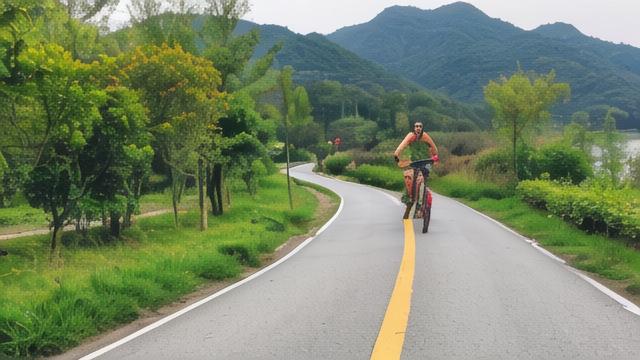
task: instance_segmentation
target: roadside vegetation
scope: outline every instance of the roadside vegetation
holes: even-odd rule
[[[559,129],[552,126],[550,109],[553,104],[567,99],[570,91],[568,84],[557,83],[553,72],[541,75],[520,71],[510,77],[493,81],[485,87],[485,97],[493,113],[493,131],[457,132],[452,129],[448,132],[429,132],[439,148],[441,163],[433,169],[430,185],[438,193],[459,199],[470,206],[491,216],[527,236],[564,258],[575,267],[618,282],[617,289],[623,288],[631,295],[640,295],[640,197],[638,156],[627,156],[623,151],[623,135],[616,130],[616,121],[629,115],[613,107],[602,113],[602,119],[591,119],[588,112],[576,112],[571,119],[571,123]],[[370,148],[354,146],[326,157],[323,171],[362,183],[397,191],[403,191],[402,173],[394,164],[392,154],[402,138],[398,136],[378,143]],[[406,158],[426,157],[425,149],[416,150],[408,148]],[[592,123],[603,124],[596,129]]]
[[[4,241],[2,245],[13,255],[0,262],[0,347],[0,352],[12,356],[51,355],[78,344],[85,338],[138,318],[144,310],[152,310],[169,303],[211,281],[235,278],[241,274],[244,267],[260,267],[264,254],[270,253],[292,236],[307,233],[311,226],[317,226],[315,219],[318,202],[312,193],[297,185],[292,186],[294,209],[289,209],[286,180],[282,175],[276,174],[260,180],[261,191],[254,196],[239,191],[245,186],[240,182],[233,182],[231,188],[238,191],[231,208],[221,217],[208,217],[212,226],[204,232],[198,230],[199,215],[196,206],[191,207],[180,219],[180,228],[175,228],[171,213],[139,220],[123,232],[121,241],[105,243],[105,229],[99,228],[91,229],[87,237],[78,236],[74,231],[62,235],[64,266],[55,268],[48,265],[48,236],[35,236]],[[327,197],[336,203],[335,194]]]

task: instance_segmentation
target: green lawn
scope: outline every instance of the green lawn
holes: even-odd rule
[[[83,339],[137,318],[143,309],[152,309],[174,301],[207,281],[237,277],[245,266],[259,266],[261,254],[270,252],[293,235],[305,233],[316,223],[313,219],[318,203],[314,195],[301,186],[293,186],[295,210],[289,210],[286,188],[286,177],[274,175],[263,180],[256,196],[252,198],[242,191],[240,186],[232,191],[233,204],[223,217],[209,217],[209,231],[197,232],[198,214],[193,210],[181,215],[181,227],[174,229],[171,213],[139,220],[135,226],[125,231],[123,240],[113,243],[99,244],[88,241],[78,241],[73,232],[66,233],[63,241],[76,246],[66,246],[62,252],[63,265],[56,266],[49,264],[48,236],[32,236],[3,242],[1,246],[11,254],[0,261],[0,353],[15,356],[47,355],[57,353],[80,343]],[[93,238],[99,238],[100,228],[92,230]]]

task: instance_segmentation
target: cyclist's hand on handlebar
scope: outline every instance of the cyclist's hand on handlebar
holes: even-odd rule
[[[434,156],[433,154],[432,159],[436,164],[440,162],[439,157],[437,154],[435,155]]]
[[[394,155],[394,159],[396,163],[399,163],[400,160],[398,156],[396,155]]]

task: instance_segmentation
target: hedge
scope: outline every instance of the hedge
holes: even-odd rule
[[[517,189],[519,195],[526,201],[534,206],[545,209],[587,231],[604,233],[610,236],[619,236],[632,239],[636,242],[640,241],[640,198],[634,190],[605,189],[605,190],[587,186],[561,185],[550,181],[540,180],[521,181]]]

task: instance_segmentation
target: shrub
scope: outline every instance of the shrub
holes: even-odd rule
[[[331,174],[338,175],[342,174],[345,170],[347,165],[351,163],[352,159],[348,154],[342,153],[337,153],[328,157],[324,161],[324,166],[327,171]]]
[[[534,177],[538,177],[543,173],[548,173],[551,180],[559,180],[563,179],[570,180],[573,184],[578,184],[594,173],[585,154],[580,150],[560,144],[554,144],[541,148],[534,156]]]
[[[290,148],[289,153],[289,158],[290,162],[303,162],[312,161],[314,157],[312,153],[305,149]],[[276,155],[273,159],[273,161],[282,163],[286,162],[286,152],[283,150],[280,154]]]
[[[587,231],[604,233],[610,236],[620,236],[640,241],[640,197],[635,190],[624,189],[620,190],[614,189],[603,189],[591,186],[562,185],[548,181],[540,180],[522,181],[518,186],[518,194],[526,201],[535,206],[546,209],[553,213]]]
[[[506,174],[513,174],[512,153],[505,149],[497,149],[485,153],[479,156],[475,166],[475,170],[483,179],[490,180],[494,180],[494,177],[502,178]],[[519,147],[516,154],[517,160],[516,169],[520,180],[533,178],[533,174],[536,173],[533,162],[534,153],[531,148],[523,147]]]
[[[387,189],[401,191],[404,187],[404,183],[402,171],[397,168],[392,168],[384,166],[365,165],[358,166],[355,170],[350,171],[348,175],[357,179],[361,183],[379,187]]]
[[[464,198],[474,201],[483,198],[500,199],[508,197],[513,195],[513,191],[509,188],[502,187],[493,183],[475,180],[462,174],[450,174],[444,177],[439,178],[432,182],[432,185],[436,191],[443,193],[445,195],[458,198]]]
[[[392,152],[380,152],[357,150],[350,150],[349,153],[356,165],[360,165],[364,164],[386,166],[395,166]]]
[[[261,263],[259,258],[257,249],[255,248],[253,244],[249,244],[245,241],[241,242],[230,242],[222,244],[218,246],[218,251],[223,254],[232,256],[237,258],[240,263],[247,266],[256,267],[260,266]]]

